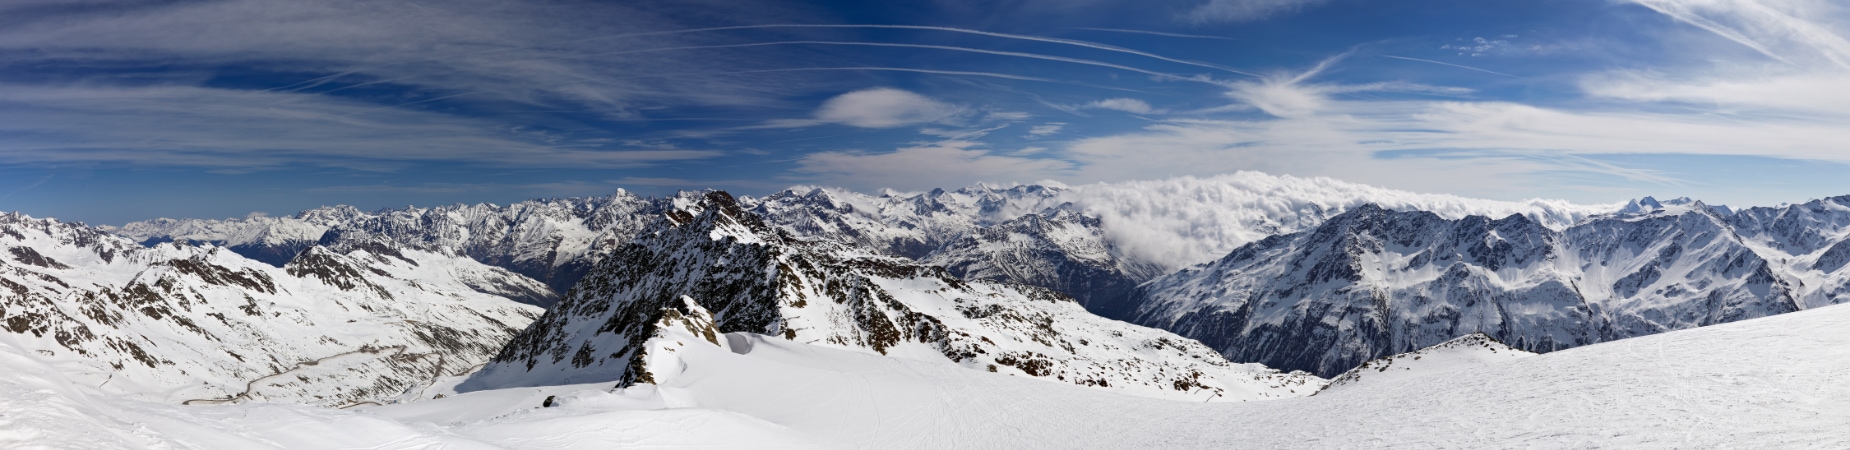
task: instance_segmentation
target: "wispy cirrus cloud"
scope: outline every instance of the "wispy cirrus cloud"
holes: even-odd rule
[[[0,163],[75,164],[122,163],[142,165],[207,167],[219,170],[252,170],[304,165],[386,171],[416,162],[456,162],[505,167],[616,168],[646,166],[663,162],[711,158],[725,154],[714,150],[608,147],[598,144],[560,141],[551,136],[507,128],[493,122],[441,114],[377,106],[349,100],[301,94],[168,86],[136,87],[60,86],[0,84],[0,136]]]
[[[583,37],[672,25],[680,21],[673,12],[612,5],[557,5],[464,0],[437,7],[406,1],[354,2],[294,2],[270,0],[222,0],[216,1],[142,4],[103,2],[88,8],[28,8],[19,4],[5,12],[23,21],[0,31],[0,51],[8,51],[13,64],[48,65],[72,64],[137,66],[157,61],[187,67],[211,68],[237,65],[297,73],[317,73],[327,75],[288,89],[315,92],[329,88],[377,82],[444,95],[467,93],[469,101],[580,108],[622,116],[663,101],[724,104],[761,101],[767,94],[788,91],[761,80],[624,78],[633,74],[714,71],[728,66],[707,60],[646,55],[613,55],[590,60],[569,57],[609,48],[613,43],[627,47],[686,45],[689,41],[680,36],[639,37],[617,41],[585,41]]]
[[[1113,110],[1137,114],[1159,114],[1166,111],[1151,107],[1148,103],[1141,100],[1130,98],[1109,98],[1111,99],[1098,100],[1080,105],[1075,109],[1098,109]]]
[[[1803,0],[1634,0],[1638,4],[1754,51],[1767,59],[1711,57],[1706,65],[1679,70],[1617,70],[1593,73],[1581,77],[1579,85],[1585,93],[1599,98],[1691,109],[1730,120],[1733,126],[1759,125],[1761,129],[1787,131],[1850,120],[1850,114],[1841,105],[1850,104],[1850,92],[1842,87],[1850,85],[1850,41],[1841,25],[1850,13],[1834,2]],[[1772,142],[1786,143],[1799,136],[1773,136],[1767,145],[1743,145],[1740,153],[1769,153],[1828,160],[1840,159],[1809,144],[1790,149],[1774,149]]]

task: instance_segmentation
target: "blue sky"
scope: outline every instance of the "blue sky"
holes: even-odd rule
[[[150,2],[13,0],[0,5],[0,209],[106,224],[160,217],[232,217],[255,211],[283,214],[330,203],[371,208],[606,194],[619,187],[650,194],[711,187],[760,196],[793,184],[835,185],[861,190],[957,187],[980,181],[1089,183],[1256,170],[1495,199],[1562,198],[1584,203],[1684,195],[1731,205],[1768,205],[1850,193],[1850,8],[1827,0],[1458,0],[1067,0],[868,2],[154,1]]]

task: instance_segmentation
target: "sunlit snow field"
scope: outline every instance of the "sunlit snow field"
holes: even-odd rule
[[[0,377],[0,445],[9,448],[390,448],[423,449],[523,448],[1053,448],[1443,447],[1731,447],[1840,448],[1850,442],[1850,307],[1834,306],[1766,318],[1617,341],[1520,359],[1508,359],[1425,376],[1381,378],[1305,398],[1237,403],[1200,403],[1135,397],[1055,383],[749,336],[741,355],[713,345],[691,345],[680,355],[688,369],[662,382],[611,392],[607,384],[481,391],[414,403],[342,410],[271,404],[180,406],[108,398],[71,383],[14,345],[0,346],[6,377]],[[555,396],[555,407],[541,408],[546,397]]]

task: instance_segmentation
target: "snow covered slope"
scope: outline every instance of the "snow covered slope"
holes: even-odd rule
[[[99,387],[100,391],[165,402],[282,401],[332,405],[386,401],[441,377],[467,372],[497,351],[503,342],[539,314],[538,309],[509,300],[546,294],[549,289],[533,280],[457,256],[402,249],[379,242],[308,248],[280,269],[217,247],[169,243],[147,247],[87,226],[14,214],[0,215],[0,325],[0,345],[39,360],[75,382]]]
[[[1473,332],[1483,332],[1524,350],[1545,352],[1605,341],[1802,310],[1802,285],[1779,270],[1779,261],[1763,256],[1724,219],[1706,207],[1673,213],[1602,216],[1559,231],[1521,215],[1494,220],[1480,215],[1452,221],[1424,211],[1397,212],[1367,205],[1332,218],[1313,230],[1277,236],[1240,248],[1220,260],[1179,271],[1141,285],[1129,301],[1137,306],[1132,322],[1175,331],[1221,350],[1231,359],[1333,376],[1375,358],[1430,346]]]
[[[731,349],[700,341],[681,348],[682,374],[660,385],[640,385],[611,392],[607,384],[478,391],[429,401],[341,410],[267,404],[186,407],[121,400],[63,379],[28,355],[0,346],[0,420],[0,447],[110,448],[507,448],[511,449],[704,448],[1575,448],[1599,447],[1842,448],[1850,445],[1842,430],[1850,426],[1850,345],[1850,305],[1832,307],[1612,342],[1419,377],[1366,383],[1309,397],[1260,402],[1208,403],[1152,399],[751,335],[726,335]]]
[[[957,279],[941,269],[839,243],[799,240],[765,223],[722,192],[712,192],[701,202],[669,213],[671,221],[616,251],[554,308],[514,339],[490,364],[458,388],[465,391],[512,387],[604,382],[626,385],[662,379],[647,363],[662,355],[648,344],[673,323],[711,322],[704,338],[712,342],[716,333],[747,332],[800,342],[1142,395],[1197,400],[1244,400],[1308,395],[1323,380],[1300,373],[1284,374],[1253,364],[1230,364],[1204,345],[1163,331],[1134,326],[1089,314],[1071,299],[1041,288]]]
[[[1850,425],[1850,347],[1850,306],[1834,307],[1624,340],[1399,379],[1378,379],[1304,398],[1238,403],[1199,403],[1128,397],[1106,391],[1082,389],[754,336],[744,354],[704,342],[687,345],[679,354],[686,370],[672,381],[608,392],[608,385],[513,389],[470,393],[429,402],[373,408],[371,413],[408,422],[430,422],[455,435],[469,436],[475,429],[623,412],[686,413],[729,412],[753,417],[829,448],[1438,448],[1735,447],[1840,448],[1850,444],[1841,430]],[[550,395],[560,407],[537,408]]]
[[[1536,355],[1536,353],[1524,351],[1510,347],[1483,333],[1474,333],[1420,350],[1374,359],[1333,378],[1319,393],[1347,389],[1393,380],[1401,380],[1481,367]]]

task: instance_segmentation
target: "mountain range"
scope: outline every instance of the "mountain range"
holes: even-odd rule
[[[1137,307],[1125,320],[1174,331],[1222,350],[1230,359],[1333,376],[1371,359],[1435,345],[1465,334],[1482,332],[1526,351],[1546,352],[1594,343],[1815,308],[1846,301],[1841,258],[1846,249],[1846,197],[1775,208],[1748,208],[1737,212],[1685,200],[1664,204],[1647,197],[1613,214],[1595,216],[1563,229],[1550,228],[1525,216],[1446,218],[1425,211],[1394,211],[1365,205],[1329,219],[1315,229],[1280,235],[1243,246],[1219,260],[1187,268],[1140,285],[1127,302]]]
[[[690,329],[713,345],[746,352],[726,336],[761,336],[1143,395],[1251,399],[1310,394],[1327,378],[1374,360],[1481,333],[1524,351],[1549,352],[1606,341],[1797,311],[1837,303],[1850,283],[1841,269],[1850,262],[1850,197],[1738,210],[1685,199],[1588,206],[1546,201],[1498,202],[1394,191],[1327,180],[1240,173],[1222,177],[1076,186],[1047,184],[871,194],[800,186],[755,199],[710,190],[647,198],[620,190],[611,196],[383,210],[323,207],[288,216],[217,220],[165,219],[102,228],[13,214],[4,274],[7,329],[41,354],[70,355],[93,367],[150,366],[147,385],[168,385],[213,369],[212,386],[169,395],[202,402],[274,399],[332,404],[401,401],[446,392],[577,382],[627,384],[663,377],[653,365],[673,330]],[[196,349],[256,345],[267,340],[321,342],[305,348],[266,347],[260,362]],[[155,292],[141,300],[101,302],[132,322],[80,309],[78,298],[126,298],[125,292]],[[291,327],[365,329],[351,336],[291,330],[274,336],[227,338],[234,330],[277,330]],[[296,304],[291,326],[236,307]],[[451,312],[408,319],[410,310]],[[408,364],[410,353],[437,361]]]

